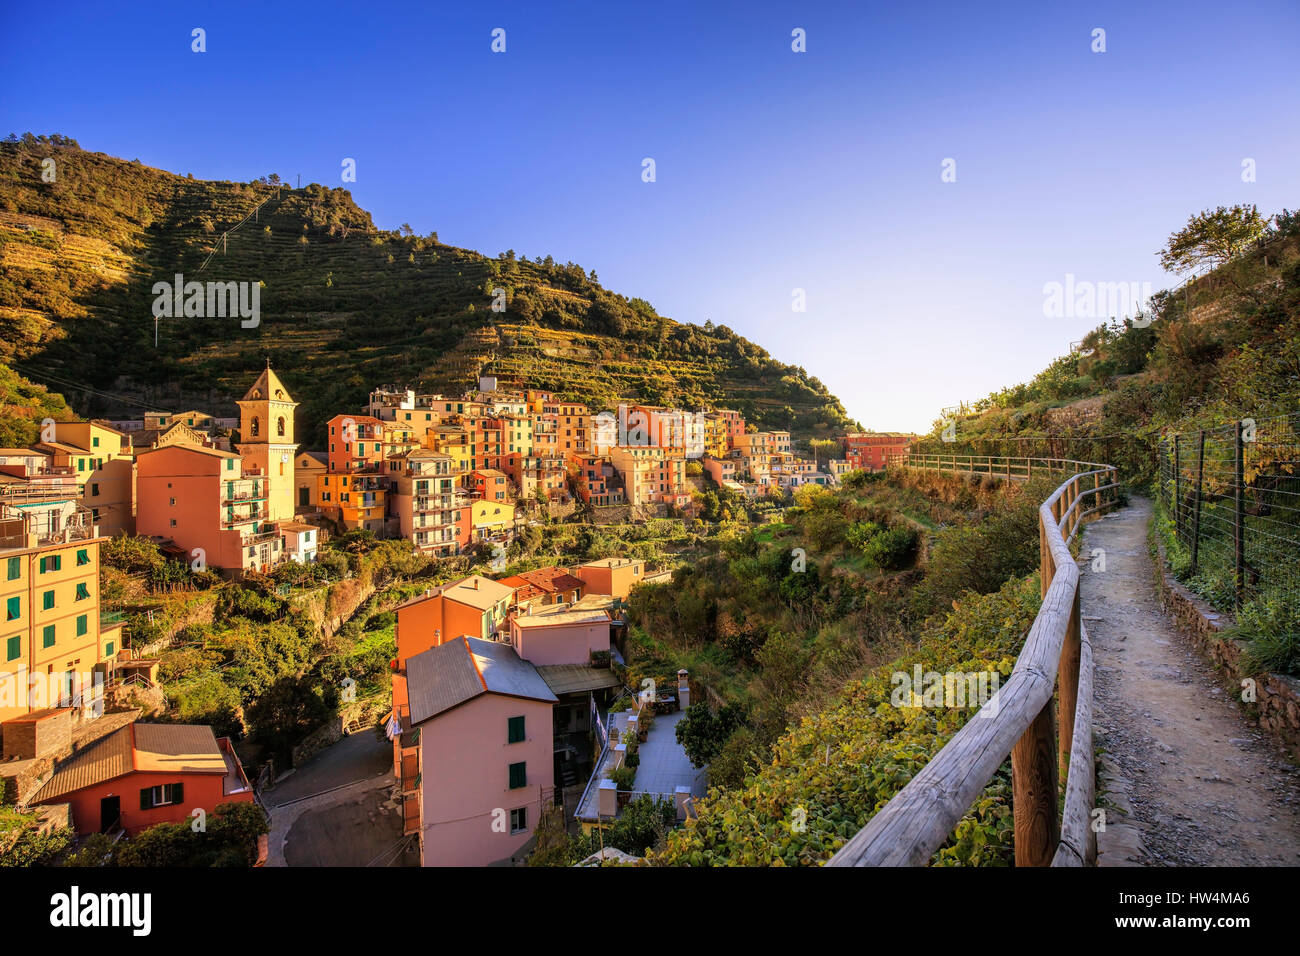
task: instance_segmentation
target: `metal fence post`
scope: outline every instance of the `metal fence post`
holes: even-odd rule
[[[1244,515],[1243,474],[1244,470],[1243,439],[1243,423],[1239,420],[1235,423],[1234,436],[1235,453],[1234,510],[1235,590],[1235,606],[1239,609],[1241,605],[1244,585]]]
[[[1180,453],[1180,436],[1176,434],[1174,438],[1174,491],[1173,508],[1175,528],[1175,535],[1178,540],[1183,541],[1182,524],[1181,466]]]
[[[1198,453],[1198,468],[1195,492],[1195,507],[1193,521],[1193,534],[1191,568],[1194,574],[1197,568],[1199,553],[1200,523],[1203,493],[1202,488],[1204,468],[1205,430],[1203,429],[1199,432]]]

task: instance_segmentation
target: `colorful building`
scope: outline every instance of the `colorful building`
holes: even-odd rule
[[[148,724],[134,722],[105,736],[67,759],[32,797],[31,804],[70,803],[74,828],[79,835],[124,831],[130,836],[161,823],[193,823],[196,809],[211,815],[221,803],[254,802],[254,791],[228,738],[217,739],[210,725]]]
[[[407,660],[404,681],[409,688],[409,704],[398,708],[390,725],[407,834],[418,834],[421,863],[426,866],[483,866],[512,860],[532,838],[544,807],[555,801],[552,707],[558,699],[530,662],[521,659],[509,644],[475,638],[461,638],[423,651]]]
[[[275,528],[269,503],[273,490],[267,476],[256,466],[249,467],[239,455],[210,448],[174,444],[142,452],[137,459],[137,534],[171,541],[192,560],[201,559],[207,566],[233,572],[266,571],[286,559],[283,538]],[[292,485],[281,484],[281,490],[291,499]]]
[[[590,595],[606,595],[625,600],[633,587],[645,578],[645,562],[640,560],[627,558],[607,558],[588,562],[573,569],[572,574],[585,583],[584,593]]]
[[[46,708],[76,705],[83,714],[97,705],[96,673],[101,683],[111,677],[112,663],[120,649],[120,625],[102,623],[99,601],[99,545],[103,541],[87,510],[78,507],[73,498],[11,498],[0,503],[0,660],[0,722]]]
[[[903,434],[887,433],[856,433],[846,435],[842,440],[845,451],[845,456],[853,469],[876,471],[882,470],[890,459],[905,454],[915,436]]]
[[[297,447],[294,437],[294,413],[297,405],[268,364],[266,368],[238,404],[241,415],[239,454],[249,472],[261,474],[265,481],[267,519],[272,522],[292,520],[295,513],[295,496],[294,459]]]

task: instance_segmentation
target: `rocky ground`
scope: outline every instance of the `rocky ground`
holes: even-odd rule
[[[1155,866],[1300,865],[1300,770],[1276,741],[1252,725],[1217,675],[1160,608],[1146,538],[1151,502],[1136,497],[1128,508],[1088,525],[1080,558],[1084,622],[1092,642],[1096,673],[1095,733],[1102,754],[1099,805],[1107,809],[1106,830],[1098,835],[1098,864]],[[1105,570],[1092,570],[1095,548],[1105,552]]]

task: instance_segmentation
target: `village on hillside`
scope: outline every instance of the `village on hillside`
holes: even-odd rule
[[[162,693],[157,642],[133,641],[121,610],[101,609],[101,544],[135,537],[189,571],[235,582],[261,578],[289,564],[312,565],[333,537],[355,534],[401,541],[429,560],[470,556],[484,570],[430,587],[396,607],[390,703],[380,722],[391,745],[392,798],[406,848],[422,865],[521,863],[547,810],[564,814],[564,826],[587,831],[612,824],[634,798],[649,797],[679,822],[706,791],[708,770],[692,765],[673,731],[691,702],[691,677],[682,669],[673,686],[629,687],[618,675],[626,653],[626,600],[634,587],[672,575],[624,553],[502,576],[507,547],[531,525],[554,520],[588,523],[692,518],[706,488],[779,505],[804,485],[835,486],[849,471],[877,471],[905,452],[913,436],[862,432],[819,444],[839,454],[814,459],[794,453],[789,432],[755,430],[733,409],[686,410],[626,404],[600,412],[538,390],[508,391],[488,376],[457,397],[377,388],[364,409],[341,411],[327,422],[328,447],[309,451],[295,441],[295,400],[268,362],[228,419],[197,410],[147,413],[137,420],[47,421],[32,447],[0,449],[0,557],[4,562],[6,684],[0,697],[1,775],[12,802],[40,813],[47,826],[123,839],[230,804],[259,802],[273,770],[250,782],[234,740],[203,724],[142,724],[139,709],[121,705]],[[257,862],[283,858],[262,834]]]

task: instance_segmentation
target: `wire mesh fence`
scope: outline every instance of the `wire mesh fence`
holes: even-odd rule
[[[1300,589],[1300,412],[1258,421],[1250,419],[1205,430],[1166,435],[1159,444],[1159,472],[1157,487],[1170,561],[1175,573],[1218,607],[1236,607],[1261,594],[1281,593],[1294,601]]]

